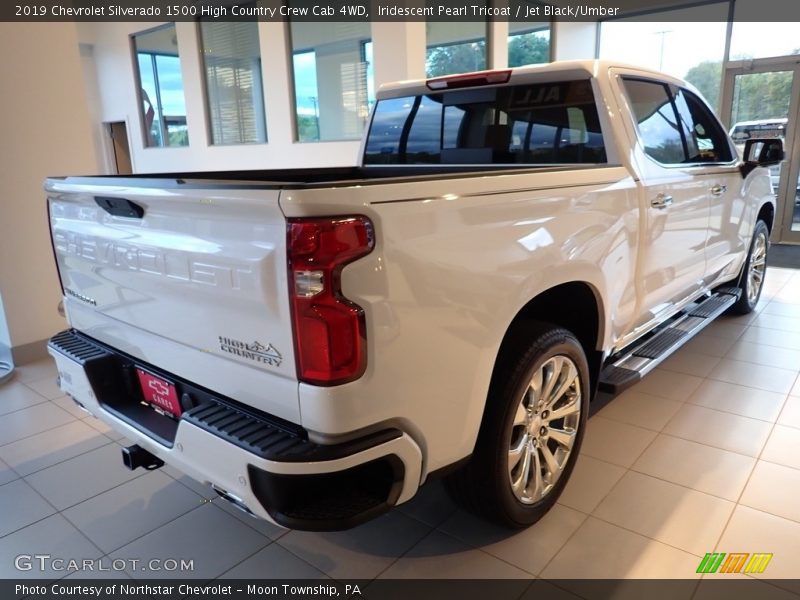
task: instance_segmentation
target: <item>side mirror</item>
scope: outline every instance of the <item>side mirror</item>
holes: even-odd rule
[[[743,154],[744,163],[740,167],[744,178],[753,170],[758,167],[768,167],[778,165],[784,160],[785,156],[782,139],[778,138],[771,138],[767,139],[748,139],[745,143]]]

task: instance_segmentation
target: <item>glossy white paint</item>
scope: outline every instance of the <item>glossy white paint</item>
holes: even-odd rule
[[[754,181],[762,181],[763,173],[752,174],[746,181],[742,178],[737,161],[725,164],[661,165],[646,154],[638,136],[636,124],[622,81],[625,76],[653,79],[689,89],[702,98],[695,88],[684,81],[637,67],[608,66],[606,78],[601,78],[607,91],[606,98],[617,102],[620,130],[625,133],[631,166],[641,182],[641,227],[647,235],[640,250],[640,268],[636,283],[639,287],[639,325],[622,341],[626,343],[641,330],[645,331],[671,314],[695,293],[736,277],[744,261],[759,208],[766,203],[774,203],[773,198],[761,191],[755,195],[749,191]],[[660,194],[673,197],[673,204],[667,209],[654,208],[652,203]],[[714,196],[711,192],[716,185],[726,189],[722,196]]]
[[[293,341],[286,282],[285,219],[278,206],[278,191],[205,187],[198,189],[165,189],[73,184],[51,179],[46,187],[50,198],[51,226],[70,324],[91,336],[166,371],[290,421],[300,421]],[[94,195],[127,198],[145,207],[144,219],[115,218],[96,205]],[[273,348],[280,359],[269,364],[231,353],[233,346],[219,338]]]
[[[295,191],[282,195],[281,205],[288,216],[358,212],[370,216],[375,226],[377,243],[373,254],[345,268],[342,276],[344,293],[367,312],[369,351],[367,371],[360,380],[330,389],[300,384],[300,403],[304,428],[329,435],[343,434],[388,421],[413,434],[424,449],[431,470],[450,463],[470,452],[477,432],[496,355],[505,332],[518,311],[540,292],[570,281],[584,281],[594,290],[604,313],[602,319],[609,340],[623,334],[634,320],[633,284],[638,241],[636,185],[621,166],[576,171],[546,172],[383,185]],[[381,197],[370,203],[379,188]]]
[[[202,277],[248,268],[247,284],[236,289],[217,278],[215,284],[146,273],[124,264],[103,265],[57,246],[63,280],[80,294],[98,300],[97,310],[72,297],[67,302],[71,324],[95,338],[211,389],[303,425],[317,441],[333,441],[392,424],[402,429],[421,450],[422,475],[467,456],[474,446],[498,349],[512,319],[532,298],[562,283],[582,282],[596,297],[600,324],[596,349],[608,354],[674,313],[682,303],[712,286],[735,278],[743,261],[759,208],[770,199],[768,172],[759,168],[743,181],[735,166],[692,166],[668,171],[645,158],[617,76],[642,71],[598,61],[578,61],[516,70],[512,82],[537,81],[575,76],[592,78],[609,159],[607,166],[516,172],[489,172],[476,176],[371,180],[270,190],[254,184],[203,189],[181,188],[85,186],[51,181],[55,234],[116,239],[126,249],[154,248],[177,260],[203,262]],[[286,217],[364,214],[373,221],[377,238],[373,253],[343,269],[342,282],[345,295],[365,309],[368,334],[367,372],[355,382],[327,389],[298,383],[294,375],[285,263]],[[285,361],[279,369],[224,357],[214,345],[218,335],[267,341],[279,347]],[[143,224],[128,225],[98,212],[90,195],[119,195],[149,206]],[[424,82],[406,82],[379,92],[384,97],[425,91]],[[674,195],[675,205],[660,211],[650,207],[651,196],[663,191]],[[715,183],[729,186],[725,196],[711,199],[707,192]]]

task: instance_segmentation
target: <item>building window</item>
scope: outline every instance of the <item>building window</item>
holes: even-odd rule
[[[522,22],[509,22],[508,49],[508,67],[517,67],[550,62],[550,23],[540,24],[534,24]]]
[[[146,147],[175,146],[187,146],[189,142],[187,125],[185,99],[180,64],[176,33],[174,23],[150,31],[133,35],[133,41],[138,75],[141,115]]]
[[[730,49],[730,60],[744,60],[800,54],[800,40],[797,35],[798,25],[790,19],[785,22],[762,22],[764,14],[781,14],[781,10],[787,5],[785,0],[736,0],[733,26]]]
[[[437,22],[426,22],[426,75],[431,78],[445,75],[483,70],[487,68],[486,50],[487,28],[487,22]]]
[[[722,76],[722,64],[725,46],[729,3],[723,2],[689,8],[662,12],[636,17],[601,22],[599,57],[623,61],[648,67],[689,81],[699,90],[713,108],[719,109],[719,104]]]
[[[212,144],[238,144],[263,143],[267,141],[258,29],[258,24],[254,21],[241,22],[203,21],[200,25],[200,40],[202,52]]]
[[[297,140],[303,142],[359,139],[365,126],[374,98],[372,43],[369,23],[340,23],[290,22],[292,47]]]

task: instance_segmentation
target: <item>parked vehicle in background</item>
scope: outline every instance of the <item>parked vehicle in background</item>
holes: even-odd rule
[[[746,143],[744,162],[710,108],[689,84],[656,72],[600,61],[578,61],[405,82],[380,88],[358,167],[97,177],[49,178],[46,184],[53,242],[70,328],[50,340],[62,389],[82,407],[136,443],[124,452],[128,467],[174,465],[245,511],[287,527],[315,530],[350,528],[410,499],[434,475],[447,474],[448,488],[459,503],[510,527],[530,526],[552,507],[571,475],[586,428],[589,406],[598,388],[614,393],[631,386],[723,312],[749,313],[759,301],[775,208],[767,167],[782,159],[781,140]]]
[[[771,139],[779,139],[785,142],[785,135],[788,122],[788,118],[780,118],[776,119],[768,119],[737,122],[729,133],[741,157],[746,140]],[[775,165],[769,168],[773,191],[777,194],[780,181],[781,165]],[[800,180],[796,184],[796,202],[800,204]]]
[[[769,119],[745,121],[737,122],[731,129],[729,133],[737,149],[740,153],[743,151],[745,142],[750,139],[772,139],[776,138],[784,140],[788,122],[788,118],[780,118],[776,119]]]

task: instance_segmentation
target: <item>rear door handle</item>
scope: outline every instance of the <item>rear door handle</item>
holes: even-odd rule
[[[727,190],[727,185],[718,184],[711,186],[710,193],[714,196],[718,197],[723,195]]]
[[[662,193],[659,193],[651,202],[651,206],[658,209],[662,209],[666,208],[671,205],[673,201],[673,196]]]

